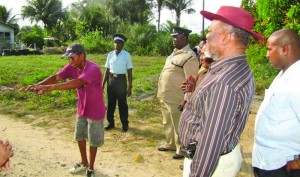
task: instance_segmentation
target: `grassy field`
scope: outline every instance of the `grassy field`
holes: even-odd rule
[[[17,119],[21,120],[36,126],[48,128],[69,128],[72,133],[74,124],[69,123],[73,120],[76,111],[76,95],[74,90],[68,91],[56,91],[43,95],[39,95],[29,92],[18,92],[19,88],[26,85],[34,84],[50,75],[54,74],[67,63],[67,60],[62,60],[59,55],[41,55],[37,56],[18,56],[0,57],[0,85],[2,89],[0,92],[0,114],[7,114],[11,115]],[[146,57],[132,56],[134,66],[133,73],[133,95],[128,100],[130,111],[130,127],[134,135],[140,136],[142,133],[148,142],[153,142],[157,140],[163,139],[161,121],[162,123],[158,101],[155,98],[158,77],[165,61],[165,57]],[[106,60],[106,55],[88,55],[88,59],[100,64],[103,74],[105,71],[104,65]],[[136,127],[151,125],[147,130],[141,130]],[[120,124],[118,114],[118,110],[116,110],[116,125]]]

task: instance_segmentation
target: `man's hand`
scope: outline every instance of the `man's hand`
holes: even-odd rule
[[[31,85],[29,86],[23,87],[18,90],[21,91],[29,91],[36,92],[38,94],[43,94],[51,91],[51,89],[50,85]]]
[[[36,86],[32,85],[28,85],[30,86],[26,86],[19,89],[19,91],[23,92],[24,91],[35,91],[32,89]]]
[[[187,81],[185,80],[182,84],[181,88],[184,94],[185,93],[187,92],[186,88],[187,90]]]
[[[127,92],[127,97],[131,96],[132,94],[132,88],[130,87],[128,87]]]
[[[178,107],[178,109],[179,111],[183,111],[185,105],[187,101],[184,100]]]
[[[13,151],[12,146],[8,141],[2,142],[4,141],[0,140],[0,165],[2,169],[7,170],[9,169],[9,159],[14,155]]]
[[[288,172],[292,170],[299,170],[300,168],[300,166],[297,164],[296,160],[291,160],[293,161],[288,161],[286,167]],[[298,163],[300,160],[300,158],[298,158]]]

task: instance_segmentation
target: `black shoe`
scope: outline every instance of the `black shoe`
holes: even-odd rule
[[[94,170],[88,169],[86,172],[87,177],[94,177]]]
[[[173,154],[173,159],[183,159],[185,157],[183,155],[179,154],[175,154],[174,156]]]
[[[107,124],[109,125],[104,128],[105,130],[109,130],[114,128],[116,127],[112,124]]]
[[[122,132],[127,132],[128,130],[128,126],[123,126],[122,128]]]
[[[164,147],[160,147],[159,146],[158,151],[174,151],[176,150],[166,148]]]

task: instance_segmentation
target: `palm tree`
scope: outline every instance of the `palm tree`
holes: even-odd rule
[[[17,20],[16,17],[15,19],[16,15],[12,16],[12,9],[11,9],[7,11],[6,7],[1,5],[0,6],[0,21],[6,24],[14,26],[17,22],[15,21]]]
[[[24,18],[28,18],[31,22],[35,21],[37,22],[42,21],[44,24],[44,28],[49,31],[50,33],[60,20],[62,20],[66,19],[66,10],[62,8],[62,2],[59,0],[27,0],[28,5],[26,6],[22,6],[21,12],[21,16]]]
[[[174,10],[176,14],[176,25],[179,26],[180,26],[180,17],[182,12],[185,12],[189,14],[195,13],[195,9],[191,8],[189,8],[192,4],[192,0],[165,0],[164,3],[167,8],[171,10]]]
[[[157,4],[158,16],[158,32],[160,29],[160,23],[161,11],[163,7],[164,3],[164,0],[157,0]]]

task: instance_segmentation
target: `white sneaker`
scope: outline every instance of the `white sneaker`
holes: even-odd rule
[[[81,163],[76,163],[73,168],[72,168],[68,171],[72,174],[75,174],[80,172],[85,171],[88,169],[89,165],[87,165],[89,164],[85,165]]]

